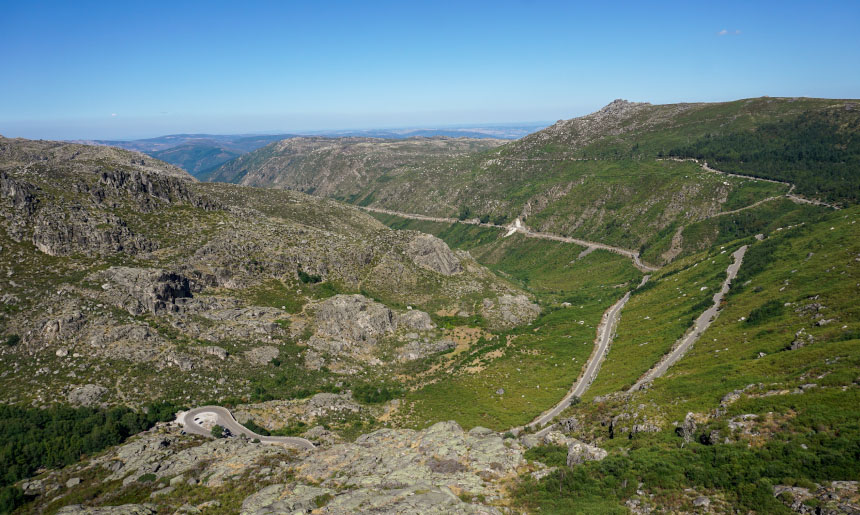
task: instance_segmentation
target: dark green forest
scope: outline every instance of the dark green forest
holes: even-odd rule
[[[169,403],[151,403],[144,411],[135,411],[125,407],[117,407],[109,409],[58,407],[42,409],[0,405],[0,513],[7,513],[25,501],[23,492],[11,484],[34,475],[41,468],[58,468],[78,462],[82,457],[95,454],[111,446],[119,444],[131,436],[152,427],[156,422],[172,420],[179,408]]]
[[[674,148],[668,154],[675,157],[703,159],[719,170],[794,183],[797,193],[832,202],[853,203],[860,201],[860,119],[860,111],[841,109],[805,113],[795,118],[762,125],[751,131],[722,134],[712,133],[686,146]]]

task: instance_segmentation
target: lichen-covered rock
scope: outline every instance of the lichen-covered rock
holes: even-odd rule
[[[417,487],[423,485],[439,487],[443,485],[490,498],[500,494],[498,481],[514,476],[519,466],[524,464],[523,449],[516,441],[503,439],[500,434],[488,430],[464,432],[455,422],[440,422],[423,431],[384,429],[359,437],[355,442],[338,445],[317,452],[298,467],[296,475],[301,481],[322,482],[320,486],[346,488],[347,496],[356,489],[385,490]]]
[[[501,502],[510,483],[524,470],[523,446],[487,428],[475,428],[465,433],[456,422],[440,422],[422,431],[383,429],[361,436],[353,443],[335,443],[308,452],[236,438],[211,439],[180,434],[176,427],[161,425],[92,459],[90,465],[101,472],[96,479],[87,478],[82,487],[91,487],[94,481],[117,481],[116,489],[133,490],[138,495],[156,495],[155,502],[170,498],[185,484],[204,489],[222,488],[239,478],[259,486],[242,500],[239,511],[246,514],[305,513],[426,513],[499,514],[498,509],[487,505]],[[29,490],[38,494],[69,478],[62,472],[50,472]],[[105,511],[96,513],[150,513],[145,511]],[[86,513],[79,507],[72,507],[68,513]],[[138,481],[144,475],[156,476],[152,481]],[[192,505],[183,511],[195,512]]]
[[[543,442],[548,445],[563,446],[567,446],[570,442],[575,440],[569,438],[562,433],[558,431],[549,431],[543,438]]]
[[[676,429],[677,433],[688,443],[693,439],[697,426],[695,416],[691,411],[686,416],[682,425]]]
[[[279,350],[273,346],[261,346],[263,347],[258,347],[245,352],[245,357],[250,363],[258,365],[264,365],[268,363],[279,356]]]
[[[588,461],[601,461],[608,455],[607,451],[599,447],[590,445],[572,438],[568,446],[567,465],[570,466],[581,464]]]
[[[462,272],[462,267],[460,261],[443,240],[431,235],[418,233],[410,242],[407,247],[407,255],[417,264],[425,268],[447,276],[457,274]]]
[[[429,315],[425,312],[418,310],[409,310],[397,317],[397,322],[398,326],[406,329],[418,331],[428,331],[434,329],[436,326]]]
[[[532,321],[538,317],[541,311],[539,306],[528,299],[524,294],[516,295],[505,294],[499,297],[495,302],[490,299],[484,299],[482,306],[482,315],[495,324],[506,327],[511,327],[528,323]]]
[[[275,484],[265,488],[245,499],[242,504],[241,513],[251,515],[277,514],[298,512],[307,513],[319,507],[314,500],[326,494],[330,495],[334,492],[330,489],[298,484],[289,485]]]
[[[206,352],[206,354],[214,356],[222,361],[226,359],[228,355],[228,353],[224,348],[216,346],[208,346],[204,348],[204,352]]]
[[[77,387],[70,391],[67,397],[69,403],[76,406],[97,406],[108,391],[107,389],[101,386],[93,384],[87,384],[82,386]]]
[[[313,324],[315,331],[307,343],[313,351],[334,356],[335,363],[327,363],[331,368],[346,373],[355,373],[356,369],[343,366],[337,361],[347,357],[364,363],[377,364],[382,363],[376,356],[378,343],[381,338],[394,334],[397,326],[397,318],[394,312],[384,305],[360,295],[337,295],[317,304],[309,309],[313,314]],[[311,354],[306,357],[321,364],[320,356]]]
[[[91,256],[100,255],[109,255],[121,252],[131,255],[154,250],[158,246],[146,238],[131,231],[123,220],[111,213],[105,213],[94,215],[81,209],[69,209],[66,213],[51,209],[40,213],[33,219],[33,233],[32,240],[35,247],[45,254],[53,256],[64,256],[79,253]]]
[[[319,303],[315,308],[314,322],[316,326],[316,336],[323,338],[331,338],[343,340],[349,342],[360,342],[374,344],[380,336],[394,332],[396,325],[394,313],[385,306],[356,293],[355,295],[337,295]]]
[[[350,394],[337,394],[324,392],[316,394],[309,399],[306,406],[307,416],[312,419],[326,416],[335,413],[343,412],[358,413],[362,407],[353,400]]]

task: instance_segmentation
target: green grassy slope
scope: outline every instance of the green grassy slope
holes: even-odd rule
[[[435,382],[408,394],[405,399],[408,409],[405,414],[409,425],[422,426],[444,419],[454,419],[465,427],[481,426],[502,430],[527,423],[560,400],[576,379],[592,350],[597,327],[604,311],[638,282],[639,274],[623,257],[603,251],[595,251],[566,269],[566,282],[558,283],[553,281],[554,272],[541,271],[532,275],[528,283],[541,298],[573,301],[571,307],[565,308],[555,304],[543,304],[544,313],[530,325],[487,337],[463,355],[452,373],[441,375]],[[511,252],[499,260],[495,266],[515,276],[517,269],[525,265],[517,252]],[[598,273],[603,274],[599,280],[594,279]]]
[[[657,381],[649,395],[660,403],[673,399],[671,411],[677,414],[685,410],[698,410],[711,406],[729,391],[752,384],[765,383],[765,389],[793,388],[806,382],[835,387],[853,384],[859,370],[860,306],[856,301],[860,288],[860,224],[860,210],[853,208],[827,216],[823,221],[780,231],[767,240],[751,247],[721,315],[690,353],[674,367],[666,377]],[[788,350],[800,330],[812,337],[814,342],[796,350]],[[768,305],[777,306],[771,310],[761,308]]]
[[[524,477],[516,494],[520,507],[540,512],[623,512],[625,501],[666,510],[690,511],[697,496],[708,496],[713,510],[741,509],[764,513],[790,513],[791,497],[774,497],[773,485],[806,486],[812,491],[834,480],[854,480],[860,473],[860,310],[856,301],[860,285],[860,208],[853,207],[792,227],[772,231],[767,240],[752,243],[719,317],[680,361],[645,391],[577,404],[562,416],[576,416],[582,426],[577,436],[597,442],[611,452],[606,460],[559,471],[538,482]],[[632,299],[625,308],[617,341],[594,385],[601,392],[623,387],[623,382],[605,374],[647,364],[645,355],[619,352],[637,325],[647,330],[642,314],[664,310],[667,301],[677,313],[683,306],[671,297],[672,278],[691,273],[682,267],[696,257],[674,264],[656,285]],[[686,418],[695,420],[686,442],[675,428]],[[633,424],[655,424],[659,432],[634,432]],[[666,335],[661,341],[668,343],[674,335]]]
[[[629,259],[604,251],[596,251],[581,257],[584,247],[565,243],[527,238],[518,234],[503,238],[500,230],[460,224],[448,224],[410,220],[388,215],[374,215],[393,228],[420,230],[437,235],[452,247],[467,250],[477,261],[536,295],[544,310],[543,315],[530,325],[510,331],[490,334],[457,359],[454,373],[430,379],[431,384],[410,393],[405,397],[404,424],[421,426],[443,419],[455,419],[466,428],[478,425],[502,430],[526,423],[560,400],[576,379],[592,351],[597,327],[604,311],[641,280],[641,273],[632,266]],[[572,304],[567,308],[561,307],[564,302]]]
[[[584,397],[587,401],[594,397],[627,389],[656,363],[688,329],[699,314],[713,304],[712,298],[725,278],[726,267],[732,262],[731,253],[736,249],[736,245],[681,260],[655,274],[641,291],[634,294],[625,306],[617,329],[617,333],[599,373]]]

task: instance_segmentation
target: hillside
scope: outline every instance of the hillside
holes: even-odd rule
[[[860,314],[857,310],[860,210],[848,196],[801,193],[801,175],[752,178],[720,171],[704,156],[658,150],[658,139],[681,148],[673,124],[697,111],[706,127],[689,130],[718,142],[714,127],[763,127],[769,138],[798,139],[773,125],[780,116],[811,117],[810,110],[846,109],[841,102],[766,100],[661,107],[615,102],[597,114],[564,122],[515,142],[457,139],[291,138],[246,154],[216,170],[222,182],[199,182],[171,165],[118,148],[0,139],[0,303],[0,410],[4,415],[0,506],[31,512],[85,513],[92,507],[118,506],[130,513],[193,511],[263,513],[317,510],[325,514],[360,511],[493,513],[806,512],[850,513],[860,509],[857,349]],[[815,152],[795,162],[809,171],[827,161]],[[643,155],[616,155],[627,144],[641,144]],[[810,138],[809,122],[797,123],[797,131]],[[854,130],[838,146],[850,150]],[[210,405],[229,407],[229,420]]]
[[[503,141],[491,139],[448,138],[442,137],[393,140],[356,138],[299,137],[276,142],[226,164],[211,173],[207,180],[215,182],[229,182],[248,186],[271,187],[294,190],[337,198],[352,197],[380,180],[387,181],[396,176],[431,167],[446,160],[497,147]]]
[[[577,468],[566,478],[560,471],[540,481],[526,481],[518,495],[527,509],[545,511],[580,509],[607,511],[623,506],[632,510],[688,510],[707,505],[715,512],[752,509],[759,513],[803,513],[808,509],[821,509],[823,513],[851,513],[857,510],[858,493],[856,483],[860,433],[857,423],[859,318],[856,303],[860,233],[857,223],[860,211],[855,207],[813,221],[776,228],[761,242],[751,237],[684,259],[655,275],[641,293],[635,293],[623,312],[617,334],[598,376],[581,402],[569,408],[560,416],[562,432],[607,448],[610,458]],[[629,388],[671,348],[709,297],[731,250],[741,244],[750,245],[742,265],[716,320],[692,347],[666,374],[637,392]],[[617,487],[624,478],[638,482],[638,488]]]
[[[155,158],[181,167],[197,178],[204,178],[208,172],[224,163],[236,158],[243,153],[215,145],[196,143],[190,143],[181,145],[164,150],[151,152],[150,155]]]
[[[184,169],[197,178],[203,179],[210,170],[245,153],[255,150],[272,142],[292,136],[288,134],[270,135],[221,135],[199,134],[177,134],[151,138],[132,140],[102,140],[80,141],[75,143],[111,146],[141,152]]]
[[[469,154],[465,151],[445,159],[387,164],[368,157],[373,166],[358,163],[362,158],[334,158],[312,141],[275,144],[247,155],[222,167],[211,176],[211,180],[299,190],[376,208],[441,217],[479,218],[499,224],[508,224],[518,217],[534,230],[606,243],[644,252],[651,248],[651,262],[659,264],[676,258],[681,244],[672,245],[673,236],[690,225],[786,197],[797,203],[817,200],[846,205],[854,202],[854,192],[859,191],[856,138],[857,112],[854,101],[763,98],[724,103],[660,105],[616,101],[595,113],[563,122],[494,149]],[[368,156],[384,154],[387,143],[364,140],[360,146]],[[743,155],[725,154],[723,146],[745,141]],[[806,142],[798,155],[793,149],[801,138]],[[710,225],[719,233],[719,223]]]
[[[174,167],[133,153],[110,148],[18,140],[1,140],[0,189],[2,200],[2,336],[12,344],[2,347],[2,402],[41,406],[59,402],[139,406],[156,399],[197,404],[209,399],[294,397],[343,388],[344,380],[362,385],[380,381],[402,368],[431,366],[435,354],[452,346],[434,313],[441,309],[472,312],[478,305],[523,293],[476,263],[467,255],[454,253],[439,240],[416,232],[392,231],[354,208],[297,193],[198,183]],[[510,322],[489,314],[481,320],[488,327],[510,326]],[[353,329],[349,321],[356,316],[367,316],[366,327]],[[523,296],[518,301],[528,310],[533,305]]]

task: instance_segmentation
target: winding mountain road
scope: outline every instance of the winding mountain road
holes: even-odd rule
[[[730,288],[731,282],[736,276],[748,248],[746,244],[733,253],[734,262],[727,267],[727,276],[719,292],[715,293],[713,297],[713,305],[706,310],[697,318],[689,332],[677,342],[672,351],[661,359],[659,363],[644,375],[631,387],[629,391],[636,391],[642,389],[644,385],[648,384],[665,373],[673,364],[677,362],[700,337],[716,318],[719,313],[719,308],[723,298]]]
[[[818,200],[806,198],[792,193],[797,185],[784,181],[722,171],[710,167],[706,161],[700,162],[698,159],[692,158],[683,159],[679,158],[664,158],[659,160],[668,160],[680,162],[694,162],[699,165],[705,171],[726,176],[789,186],[789,190],[782,196],[786,197],[796,203],[801,203],[827,207],[838,211],[841,207]],[[772,197],[763,200],[755,204],[730,212],[726,212],[715,215],[728,214],[752,207],[761,203],[778,197]]]
[[[234,435],[244,435],[252,439],[259,439],[261,443],[278,444],[309,450],[315,449],[314,443],[304,438],[294,437],[287,437],[265,436],[257,434],[237,422],[228,409],[218,406],[203,406],[179,414],[177,420],[184,428],[187,433],[205,436],[211,436],[211,430],[203,426],[202,422],[207,420],[228,429]]]
[[[548,233],[534,231],[522,224],[519,218],[508,226],[480,222],[474,219],[466,220],[461,220],[457,218],[435,217],[417,214],[400,212],[387,209],[364,206],[355,206],[366,211],[396,216],[403,218],[443,223],[459,223],[499,229],[506,231],[505,237],[517,232],[527,237],[575,244],[586,247],[605,250],[630,258],[636,267],[645,272],[653,272],[659,269],[642,262],[637,251],[609,245],[602,243]]]

